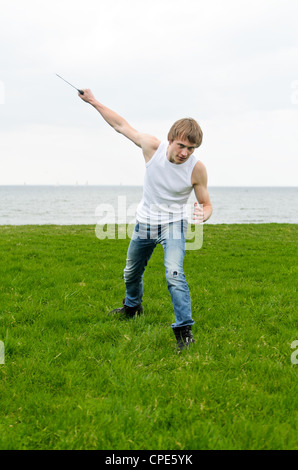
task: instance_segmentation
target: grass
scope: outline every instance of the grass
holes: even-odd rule
[[[176,355],[175,340],[170,326],[174,318],[170,299],[165,282],[162,247],[156,248],[144,275],[144,316],[127,321],[106,315],[108,311],[120,305],[124,294],[123,272],[129,240],[97,240],[93,226],[0,226],[1,267],[0,302],[0,337],[5,347],[5,364],[0,365],[0,449],[107,449],[119,450],[274,449],[297,449],[297,365],[291,363],[291,343],[298,339],[296,291],[297,275],[297,225],[267,224],[263,225],[205,225],[204,230],[204,243],[201,250],[187,252],[184,266],[192,297],[195,345],[180,356]]]

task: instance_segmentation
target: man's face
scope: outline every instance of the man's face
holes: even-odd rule
[[[176,139],[178,140],[171,141],[169,142],[169,146],[167,152],[167,157],[170,162],[176,164],[181,164],[185,162],[192,154],[194,151],[196,147],[194,144],[190,143],[188,139]]]

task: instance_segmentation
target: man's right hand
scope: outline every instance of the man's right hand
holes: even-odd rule
[[[84,94],[83,95],[79,92],[78,91],[78,96],[84,101],[90,104],[94,104],[96,101],[96,100],[93,94],[90,89],[83,89]]]

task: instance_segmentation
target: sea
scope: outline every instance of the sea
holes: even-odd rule
[[[84,185],[64,186],[60,185],[52,186],[38,186],[20,185],[18,186],[0,186],[0,225],[45,225],[49,224],[62,225],[75,225],[115,223],[133,223],[137,206],[142,197],[143,188],[139,186],[98,186]],[[209,187],[210,198],[213,206],[213,214],[206,224],[246,224],[277,223],[298,224],[298,187]],[[189,199],[189,215],[191,213],[195,197],[193,192]]]

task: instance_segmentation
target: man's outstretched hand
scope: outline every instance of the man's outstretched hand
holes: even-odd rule
[[[93,94],[90,89],[83,89],[84,94],[83,95],[79,92],[78,91],[78,96],[84,101],[90,104],[92,104],[96,102],[96,100]]]

